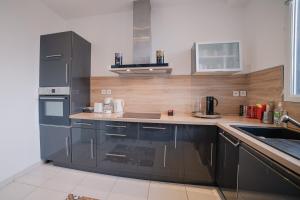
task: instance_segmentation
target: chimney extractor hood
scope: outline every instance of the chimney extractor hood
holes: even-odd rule
[[[120,74],[125,75],[151,75],[166,74],[170,74],[173,68],[169,67],[168,63],[159,64],[155,63],[151,63],[152,47],[151,24],[151,7],[150,0],[135,0],[133,3],[133,64],[115,65],[111,65],[110,71]]]

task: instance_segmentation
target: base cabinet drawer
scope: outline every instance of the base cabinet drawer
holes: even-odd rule
[[[127,173],[134,172],[136,171],[138,159],[136,155],[137,151],[136,150],[137,140],[138,136],[137,125],[136,123],[105,123],[101,125],[103,129],[97,131],[97,167],[100,171],[112,173],[118,175],[127,175]],[[108,126],[103,126],[104,125],[110,125]]]
[[[80,128],[72,128],[72,164],[77,166],[84,167],[96,167],[97,152],[96,151],[96,130],[94,129]]]

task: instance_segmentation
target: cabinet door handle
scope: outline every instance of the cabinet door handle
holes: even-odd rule
[[[114,157],[126,158],[128,156],[121,154],[117,154],[107,153],[104,155]]]
[[[66,74],[66,78],[65,76],[66,84],[68,84],[68,63],[67,62],[65,66]]]
[[[225,133],[220,133],[218,134],[230,143],[235,147],[238,147],[240,144],[240,142],[235,143],[233,142],[228,138],[223,134]]]
[[[63,55],[61,54],[54,54],[52,55],[47,55],[46,58],[49,58],[60,57]]]
[[[109,124],[105,125],[106,127],[117,128],[126,128],[128,126],[118,125],[110,125]]]
[[[92,126],[94,124],[80,122],[74,122],[75,125],[79,125]]]
[[[224,155],[223,166],[226,167],[227,153],[227,145],[225,142],[224,147]]]
[[[108,133],[104,135],[109,136],[122,137],[127,137],[127,135],[123,134],[110,134]]]
[[[144,129],[148,129],[161,130],[166,130],[166,128],[162,127],[141,127]]]
[[[65,146],[66,152],[66,156],[69,157],[69,141],[68,137],[69,139],[68,135],[65,139]]]
[[[237,168],[237,181],[236,179],[237,185],[236,193],[236,197],[238,200],[239,186],[239,173],[240,167],[238,163]]]
[[[166,166],[166,155],[167,147],[168,146],[164,145],[164,158],[163,163],[165,169]]]
[[[174,135],[175,139],[174,141],[175,145],[174,143],[175,146],[175,150],[177,147],[177,136],[178,128],[176,124],[175,129],[175,137]]]
[[[90,141],[91,150],[90,154],[91,152],[91,158],[93,161],[94,157],[94,141],[92,138]]]
[[[211,150],[210,159],[210,165],[212,168],[213,164],[213,157],[214,145],[212,142],[210,145],[211,149],[209,150]]]

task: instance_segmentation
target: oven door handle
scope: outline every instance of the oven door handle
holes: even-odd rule
[[[67,98],[65,97],[41,97],[38,99],[43,100],[64,100]]]

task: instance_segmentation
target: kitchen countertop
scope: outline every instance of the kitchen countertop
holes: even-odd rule
[[[246,123],[256,125],[261,124],[259,120],[254,119],[250,119],[237,116],[222,116],[222,118],[216,119],[208,119],[198,118],[194,117],[189,114],[177,114],[174,116],[169,116],[166,114],[161,114],[161,118],[159,119],[153,119],[131,118],[124,118],[123,119],[122,114],[117,114],[115,113],[111,114],[89,113],[77,113],[79,114],[70,115],[71,120],[72,119],[98,120],[105,121],[105,120],[112,121],[132,122],[153,123],[157,123],[178,124],[203,125],[216,125],[219,123],[231,122],[235,122]]]
[[[128,118],[123,118],[121,114],[109,114],[87,113],[77,113],[79,114],[70,115],[71,120],[72,119],[99,120],[131,122],[156,123],[178,124],[201,125],[215,125],[229,133],[233,136],[260,152],[274,160],[293,171],[300,175],[300,160],[297,159],[268,145],[238,130],[230,126],[233,125],[246,125],[273,126],[263,124],[258,120],[254,119],[250,119],[237,116],[222,116],[222,118],[216,119],[207,119],[197,118],[192,116],[188,114],[177,114],[174,116],[167,116],[166,114],[162,114],[160,119],[150,119]]]

